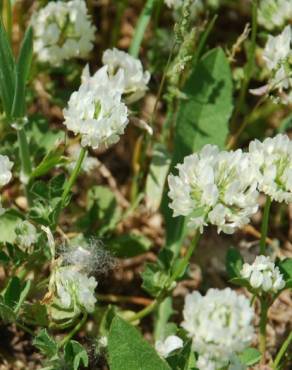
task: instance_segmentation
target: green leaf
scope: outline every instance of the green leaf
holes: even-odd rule
[[[246,279],[238,277],[235,277],[231,279],[230,282],[231,283],[235,285],[236,285],[248,288],[250,290],[252,290],[250,286],[249,281]]]
[[[292,279],[292,258],[287,258],[281,261],[277,262],[277,266],[278,266],[281,272],[284,276],[285,280],[288,281],[291,279]]]
[[[13,98],[12,114],[11,112],[12,117],[23,117],[25,110],[25,88],[29,73],[31,65],[33,49],[33,31],[31,25],[27,30],[24,36],[21,47],[15,71],[16,75],[16,82],[14,100]]]
[[[183,348],[168,357],[167,360],[170,365],[172,369],[179,370],[196,370],[195,366],[196,362],[194,351],[192,349],[192,342],[193,341],[189,340],[188,341],[184,346]]]
[[[161,202],[163,194],[166,178],[168,174],[171,162],[171,157],[164,145],[159,144],[155,144],[153,149],[152,160],[150,166],[149,171],[146,182],[146,193],[145,195],[147,208],[153,212],[155,212],[159,209]]]
[[[239,355],[238,356],[240,360],[241,363],[247,366],[251,366],[256,364],[257,363],[261,360],[261,354],[257,349],[253,348],[247,348]]]
[[[58,347],[57,343],[48,333],[46,329],[41,329],[38,334],[35,338],[33,342],[33,345],[39,349],[43,354],[50,358],[56,355],[58,351]]]
[[[240,272],[242,268],[244,261],[239,251],[232,247],[228,249],[226,257],[226,268],[229,278],[241,277]]]
[[[149,343],[144,340],[139,332],[131,325],[117,316],[112,320],[108,341],[109,364],[111,370],[170,370],[170,368],[165,361],[161,359]]]
[[[125,234],[114,238],[109,240],[106,244],[106,248],[108,248],[112,253],[114,255],[119,258],[129,258],[137,256],[147,252],[152,246],[152,242],[145,236],[132,233],[133,234]]]
[[[18,299],[17,305],[16,305],[14,310],[17,314],[18,313],[28,294],[30,290],[31,286],[31,281],[29,280],[25,282]]]
[[[2,215],[0,217],[0,243],[12,243],[15,241],[16,235],[15,230],[17,226],[22,220],[22,219],[19,214],[19,213],[11,209],[11,210],[7,211]]]
[[[4,297],[0,296],[0,316],[4,323],[11,323],[16,321],[16,315],[14,311],[8,306],[4,303],[3,298]]]
[[[15,310],[14,309],[18,302],[21,291],[21,284],[19,278],[15,277],[12,277],[8,282],[3,295],[4,301],[5,304],[13,310]]]
[[[74,370],[78,370],[80,366],[84,366],[87,367],[89,362],[87,353],[83,346],[78,343],[77,341],[71,340],[70,342],[65,345],[64,351],[64,355],[65,361],[67,366],[71,366],[70,369]]]
[[[221,48],[216,48],[205,54],[193,70],[182,91],[186,98],[180,102],[177,118],[175,134],[174,151],[171,168],[173,169],[176,164],[182,162],[184,157],[198,151],[206,144],[214,144],[223,149],[228,135],[229,119],[233,110],[232,97],[232,77],[230,67],[226,56]],[[167,246],[177,254],[180,248],[185,232],[185,219],[182,217],[173,218],[172,211],[168,208],[169,200],[165,195],[163,203],[163,210],[166,222],[167,240]]]
[[[39,165],[35,168],[30,176],[31,179],[35,178],[40,177],[46,174],[53,168],[58,165],[65,164],[67,161],[65,157],[63,157],[63,149],[59,148],[56,149],[51,151],[43,158],[43,159]]]
[[[1,18],[0,16],[0,93],[2,101],[3,107],[5,111],[7,117],[10,117],[12,108],[15,88],[15,74],[14,76],[15,63],[10,44]]]

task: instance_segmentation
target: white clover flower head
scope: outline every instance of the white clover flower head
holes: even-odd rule
[[[171,335],[169,336],[163,340],[159,340],[155,342],[155,348],[157,352],[161,357],[165,358],[169,356],[172,352],[183,347],[183,340],[177,336],[175,335]]]
[[[78,91],[74,92],[71,96],[68,103],[68,108],[63,111],[65,120],[64,123],[70,131],[73,131],[75,135],[81,134],[81,145],[84,147],[89,146],[94,149],[106,147],[118,142],[128,123],[128,111],[126,106],[122,101],[122,96],[124,76],[123,71],[119,71],[114,77],[110,79],[107,71],[108,67],[105,66],[100,69],[90,78],[87,65],[83,73],[81,86]]]
[[[34,50],[40,62],[44,62],[49,63],[54,66],[59,66],[66,60],[76,57],[85,58],[92,49],[96,30],[92,23],[90,16],[88,14],[86,4],[84,0],[73,0],[66,2],[60,1],[50,2],[43,8],[36,12],[32,17],[32,24],[34,31]]]
[[[292,17],[292,4],[290,0],[261,0],[259,4],[258,15],[258,20],[259,24],[266,28],[267,30],[271,30],[281,28],[286,24],[287,24]]]
[[[77,316],[82,312],[93,313],[96,301],[95,294],[95,289],[97,285],[97,282],[93,276],[89,277],[84,273],[80,272],[76,266],[62,266],[57,268],[53,275],[54,295],[53,305],[54,309],[51,311],[52,317],[58,319],[58,315],[54,314],[58,309],[66,311],[72,311]]]
[[[87,154],[83,161],[81,166],[81,170],[87,174],[89,174],[93,172],[99,165],[99,161],[94,157]],[[68,148],[68,152],[71,158],[71,162],[70,162],[67,167],[71,173],[74,169],[76,165],[76,163],[79,157],[81,149],[80,143],[76,143]]]
[[[259,167],[258,184],[259,190],[271,197],[272,200],[279,202],[284,202],[288,203],[292,202],[292,143],[288,136],[283,134],[279,134],[272,138],[268,138],[261,142],[257,140],[252,141],[249,146],[249,152],[253,162]]]
[[[181,325],[187,332],[192,341],[192,347],[194,351],[198,353],[199,359],[196,366],[201,370],[216,370],[224,367],[228,365],[234,354],[240,353],[249,346],[253,338],[254,330],[252,323],[254,317],[254,313],[249,301],[245,296],[237,294],[229,288],[223,290],[215,289],[209,289],[205,297],[196,291],[186,296],[183,314],[184,320]]]
[[[291,26],[286,26],[282,32],[282,33],[277,36],[273,36],[269,35],[263,54],[263,59],[264,59],[269,70],[273,70],[282,65],[284,61],[288,58],[291,53]]]
[[[17,226],[15,231],[16,235],[16,241],[22,248],[27,249],[37,242],[38,234],[37,236],[37,231],[34,225],[28,221],[26,220],[25,220],[20,223]]]
[[[257,185],[257,169],[254,163],[250,159],[250,155],[239,150],[233,152],[219,151],[219,148],[213,145],[206,145],[201,151],[192,155],[185,157],[183,163],[177,166],[179,172],[178,176],[170,175],[168,176],[169,191],[168,195],[172,201],[169,206],[173,211],[173,216],[175,217],[180,215],[188,217],[188,225],[202,231],[204,226],[212,224],[217,226],[218,232],[222,231],[229,234],[234,232],[238,228],[243,226],[249,222],[251,216],[257,211],[258,207],[257,201],[258,193],[256,189]]]
[[[110,78],[115,76],[119,71],[123,71],[124,77],[124,87],[123,94],[125,97],[127,102],[131,103],[136,101],[143,97],[148,88],[147,85],[150,79],[150,74],[147,70],[144,73],[142,64],[140,60],[123,51],[122,51],[115,48],[111,49],[107,49],[103,54],[102,60],[103,64],[108,67],[108,73]]]
[[[285,281],[278,267],[274,263],[271,259],[272,258],[262,255],[256,257],[255,261],[251,264],[245,263],[242,268],[241,272],[241,276],[249,281],[250,285],[255,289],[266,292],[276,293],[285,287]]]
[[[0,187],[4,186],[5,185],[11,180],[12,176],[11,170],[13,165],[13,162],[10,161],[8,157],[4,155],[0,155]]]

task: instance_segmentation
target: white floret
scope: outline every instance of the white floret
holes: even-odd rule
[[[147,70],[144,73],[142,64],[140,60],[123,51],[122,51],[115,48],[106,50],[103,54],[102,61],[104,65],[108,67],[108,73],[111,78],[121,71],[123,72],[124,76],[124,86],[123,93],[128,103],[134,102],[143,97],[148,88],[147,86],[150,79],[150,74]]]
[[[187,216],[189,226],[197,228],[202,232],[205,225],[212,224],[218,227],[218,232],[232,233],[238,228],[243,226],[249,222],[251,216],[257,211],[258,207],[257,201],[258,193],[256,189],[257,185],[257,169],[250,159],[249,155],[244,153],[240,150],[233,152],[220,152],[216,146],[210,145],[206,145],[201,151],[195,154],[185,157],[183,163],[177,166],[179,176],[169,175],[168,182],[170,190],[168,194],[171,200],[170,206],[173,210],[173,216]]]
[[[249,146],[249,150],[253,162],[259,169],[258,182],[259,190],[272,198],[270,199],[280,202],[284,202],[288,203],[292,202],[292,143],[287,135],[279,134],[273,138],[268,138],[261,142],[257,140],[252,141]]]
[[[68,108],[64,110],[64,123],[70,131],[73,131],[75,135],[81,135],[81,145],[84,147],[89,146],[95,149],[102,147],[107,147],[118,142],[128,123],[128,111],[126,106],[122,101],[121,96],[123,89],[123,72],[119,71],[113,79],[109,79],[107,68],[109,67],[105,66],[100,69],[90,78],[87,66],[82,77],[82,82],[79,90],[73,93],[70,98],[68,104]]]
[[[66,60],[76,57],[85,58],[93,48],[94,35],[96,30],[88,14],[86,4],[84,0],[72,0],[68,2],[59,1],[53,2],[49,2],[45,7],[34,13],[31,21],[34,31],[34,49],[39,61],[48,63],[54,66],[59,66]]]
[[[170,335],[164,340],[160,340],[156,341],[155,346],[155,348],[159,355],[164,358],[168,357],[172,352],[178,349],[183,347],[183,343],[182,339],[175,335]]]
[[[251,344],[254,334],[254,329],[252,323],[254,317],[254,313],[247,298],[242,295],[238,295],[229,288],[223,290],[213,289],[209,289],[206,295],[202,296],[199,292],[194,292],[186,296],[183,314],[184,320],[181,325],[187,331],[188,335],[192,340],[192,348],[199,356],[199,360],[196,366],[201,370],[215,370],[227,366],[235,354],[240,353]]]
[[[285,282],[281,273],[279,269],[270,258],[266,256],[261,255],[256,257],[255,261],[251,264],[245,263],[242,268],[241,272],[241,276],[249,281],[250,285],[255,289],[261,290],[265,292],[269,292],[276,293],[285,287]]]

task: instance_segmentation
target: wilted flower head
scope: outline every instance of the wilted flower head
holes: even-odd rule
[[[93,47],[95,29],[88,14],[85,1],[81,0],[72,0],[68,2],[58,1],[54,2],[50,1],[46,6],[35,13],[32,18],[32,24],[34,31],[34,49],[40,62],[47,62],[55,66],[59,65],[64,61],[76,57],[85,58]]]
[[[37,242],[37,231],[34,225],[29,222],[29,221],[25,220],[20,223],[17,226],[15,230],[16,236],[16,241],[23,249],[27,249]]]
[[[104,247],[102,243],[95,239],[91,239],[87,240],[77,238],[77,239],[69,244],[63,244],[60,253],[64,265],[73,265],[77,267],[81,271],[88,273],[94,273],[107,274],[114,266],[114,260],[108,251]]]
[[[13,165],[13,164],[9,159],[8,157],[4,155],[0,155],[0,187],[4,186],[5,185],[11,180],[12,176],[11,170]]]
[[[115,48],[106,50],[103,54],[102,60],[104,65],[108,66],[108,73],[111,78],[121,71],[123,72],[124,76],[124,85],[123,94],[129,103],[136,101],[142,97],[143,97],[147,89],[147,85],[150,79],[150,74],[148,71],[144,72],[142,64],[140,60],[131,56],[127,53]]]
[[[281,273],[279,269],[269,257],[262,255],[256,257],[255,261],[251,264],[245,263],[242,268],[241,272],[241,276],[249,281],[250,285],[254,288],[265,292],[269,292],[276,293],[280,290],[284,288],[285,282]]]
[[[183,343],[182,339],[175,335],[170,335],[164,340],[160,340],[156,341],[155,346],[155,348],[159,355],[164,358],[168,357],[169,354],[174,351],[178,349],[183,347]]]
[[[220,151],[218,147],[211,145],[206,145],[201,151],[195,154],[185,157],[183,163],[177,166],[179,172],[178,176],[170,175],[168,181],[170,190],[168,194],[172,201],[169,207],[173,209],[174,217],[181,215],[188,217],[190,227],[198,228],[202,232],[204,225],[211,224],[218,226],[218,232],[233,233],[236,229],[248,223],[250,218],[258,210],[257,200],[258,194],[256,190],[257,184],[257,176],[256,167],[251,161],[249,155],[244,153],[240,150],[232,152]]]
[[[270,196],[272,200],[289,203],[292,202],[292,144],[287,135],[279,134],[273,138],[268,138],[261,142],[257,140],[252,141],[249,146],[249,150],[252,160],[259,168],[258,182],[259,190]]]
[[[123,72],[119,71],[114,78],[109,79],[107,68],[109,67],[105,66],[100,69],[91,77],[89,76],[88,67],[86,67],[83,73],[81,86],[78,91],[74,92],[71,96],[68,103],[68,108],[64,110],[65,124],[69,130],[81,135],[81,146],[89,146],[95,149],[105,146],[106,147],[119,141],[120,135],[122,135],[128,123],[128,111],[126,105],[122,102],[121,97],[123,89]]]
[[[88,277],[85,273],[81,272],[74,266],[62,266],[58,268],[57,267],[52,276],[50,284],[53,295],[53,299],[49,308],[49,312],[54,320],[62,320],[72,318],[77,316],[82,312],[93,313],[96,301],[94,292],[97,285],[97,282],[94,277]]]
[[[272,30],[276,28],[281,28],[291,20],[292,16],[292,2],[289,0],[261,0],[259,4],[258,15],[258,21],[260,25],[264,26],[267,30]]]
[[[192,340],[192,347],[194,351],[198,353],[199,357],[196,365],[199,370],[216,370],[227,366],[234,355],[243,351],[252,342],[254,331],[252,324],[254,313],[247,298],[242,295],[238,295],[229,288],[223,290],[213,289],[209,289],[206,295],[202,296],[199,292],[194,292],[186,296],[183,314],[184,320],[181,325],[187,331],[188,335]]]

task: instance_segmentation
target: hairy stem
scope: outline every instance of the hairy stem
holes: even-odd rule
[[[289,347],[292,341],[292,330],[289,335],[284,342],[281,347],[273,363],[273,369],[276,370],[277,370],[280,363],[282,359]]]
[[[265,298],[261,298],[260,301],[260,305],[261,305],[260,309],[261,309],[260,315],[259,334],[259,351],[261,352],[262,356],[262,358],[263,362],[265,358],[266,346],[266,331],[268,312],[268,304]]]
[[[260,249],[260,254],[264,255],[266,251],[266,242],[267,234],[268,230],[269,218],[271,203],[271,198],[268,196],[265,204],[262,222],[261,229]]]
[[[134,37],[131,44],[129,51],[130,54],[134,57],[138,57],[141,44],[142,43],[144,34],[149,23],[152,15],[155,4],[157,0],[147,0],[147,1],[139,18],[136,27]]]

